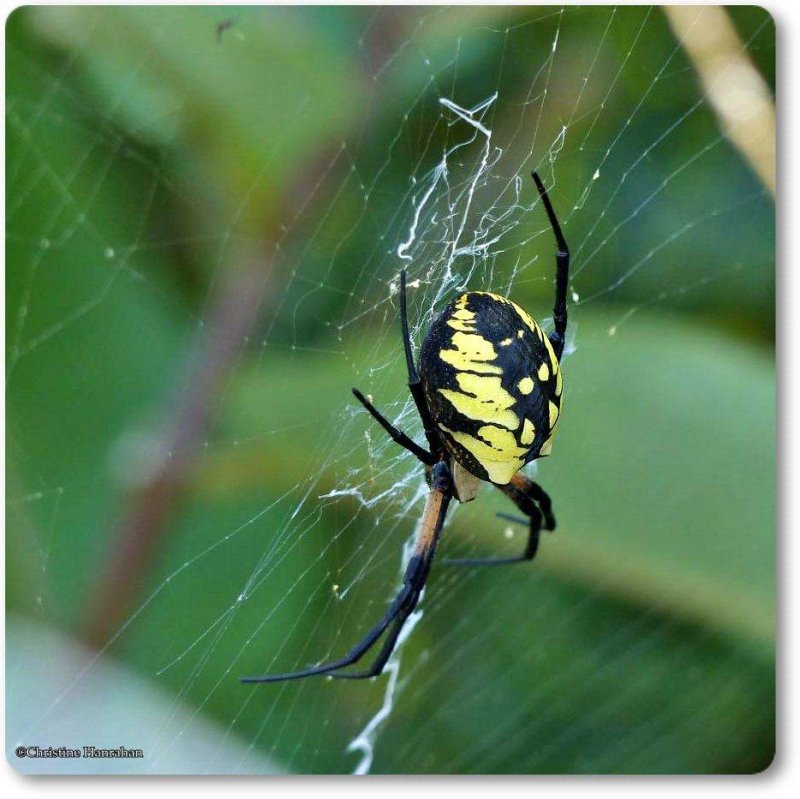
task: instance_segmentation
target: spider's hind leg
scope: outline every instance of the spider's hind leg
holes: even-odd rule
[[[505,514],[497,514],[501,517],[516,523],[528,524],[529,529],[528,538],[525,549],[521,555],[507,558],[482,558],[450,559],[443,561],[449,565],[505,565],[533,560],[538,550],[541,529],[551,531],[555,529],[556,522],[552,509],[552,503],[548,494],[536,483],[521,473],[517,473],[508,485],[498,486],[527,518],[527,520]]]
[[[449,466],[445,461],[439,461],[431,469],[431,488],[419,528],[414,552],[406,568],[401,589],[382,618],[344,657],[334,661],[293,672],[255,677],[239,678],[243,683],[272,683],[326,675],[339,678],[360,679],[376,676],[381,673],[394,648],[406,621],[418,603],[426,582],[453,492],[452,477]],[[359,661],[388,629],[387,637],[375,661],[367,671],[350,673],[341,670]]]
[[[401,632],[408,618],[415,609],[425,586],[449,504],[453,495],[452,474],[446,462],[438,462],[431,470],[431,491],[429,495],[414,553],[407,567],[404,582],[406,593],[382,647],[374,661],[366,671],[356,672],[343,672],[338,670],[331,672],[329,676],[342,679],[366,679],[380,675],[394,651]]]
[[[367,670],[360,672],[344,672],[336,671],[329,673],[330,677],[341,679],[368,679],[380,675],[395,649],[398,639],[407,619],[415,608],[419,600],[419,592],[410,598],[393,623],[377,657]]]

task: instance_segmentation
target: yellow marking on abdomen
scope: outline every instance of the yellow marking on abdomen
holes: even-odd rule
[[[456,331],[467,333],[472,333],[476,332],[477,328],[475,321],[468,321],[451,318],[446,321],[446,324]]]
[[[514,304],[512,301],[505,297],[491,292],[476,291],[470,292],[474,295],[485,296],[489,297],[498,302],[508,304]],[[459,301],[466,298],[467,295],[462,295]]]
[[[560,396],[562,392],[563,388],[563,380],[561,371],[560,367],[556,371],[556,386],[555,390],[556,396]]]
[[[446,324],[457,331],[471,333],[476,332],[477,328],[476,314],[466,307],[466,295],[463,295],[456,304],[456,309],[447,320]]]
[[[552,443],[560,417],[560,408],[550,401],[549,406],[550,426],[549,437],[542,446],[540,450],[540,455],[545,456],[550,455],[552,450]]]
[[[515,398],[502,388],[501,377],[488,377],[460,371],[455,377],[461,391],[437,389],[454,407],[457,411],[470,419],[489,422],[513,430],[519,426],[519,417],[510,409],[515,403]]]
[[[485,425],[478,430],[479,439],[466,433],[453,431],[443,426],[442,427],[456,442],[473,455],[486,472],[489,480],[494,483],[501,485],[507,484],[523,465],[527,450],[519,447],[512,433],[492,425]]]
[[[535,428],[530,419],[525,419],[520,437],[520,442],[524,445],[530,445],[533,441],[535,437]]]
[[[517,385],[518,390],[524,395],[528,395],[532,392],[534,385],[533,380],[529,376],[525,376],[519,381]]]
[[[551,430],[554,428],[559,416],[559,408],[551,400],[549,403],[549,423]]]
[[[444,349],[439,352],[440,359],[451,365],[458,371],[470,371],[494,374],[502,374],[502,367],[492,365],[488,362],[496,360],[497,354],[492,343],[478,334],[463,332],[455,332],[452,337],[451,342],[455,349]]]
[[[554,351],[552,345],[548,337],[543,337],[543,342],[545,345],[548,352],[551,365],[553,372],[559,369],[559,363]]]
[[[544,382],[548,380],[550,372],[547,362],[543,362],[540,366],[537,372],[537,375],[540,381]]]

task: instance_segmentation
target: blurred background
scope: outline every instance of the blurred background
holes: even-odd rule
[[[767,767],[774,753],[775,467],[774,26],[759,7],[697,8],[682,16],[647,7],[23,8],[7,21],[6,496],[8,745],[123,746],[145,750],[136,761],[9,761],[20,770],[153,772],[602,773],[754,772]],[[425,489],[419,465],[385,438],[349,393],[356,384],[408,432],[421,436],[405,387],[396,295],[398,270],[407,267],[416,346],[435,312],[465,286],[505,293],[547,324],[553,301],[554,242],[528,174],[536,167],[546,180],[573,253],[565,409],[552,455],[531,471],[553,497],[559,529],[544,539],[536,563],[502,570],[448,569],[442,559],[517,551],[525,535],[494,516],[507,505],[491,488],[451,515],[421,607],[424,612],[385,676],[371,682],[312,681],[253,687],[239,684],[239,676],[290,670],[344,653],[382,614],[401,580],[401,553],[421,513]]]

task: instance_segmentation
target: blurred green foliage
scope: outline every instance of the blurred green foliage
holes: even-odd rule
[[[491,122],[505,159],[522,161],[537,128],[532,165],[544,162],[562,124],[576,132],[554,156],[555,194],[576,259],[575,352],[565,361],[566,411],[553,455],[538,471],[555,500],[560,530],[545,540],[535,567],[483,572],[433,569],[422,619],[402,653],[404,688],[376,747],[374,770],[385,772],[746,772],[766,768],[774,751],[775,492],[774,209],[746,165],[718,132],[712,112],[700,104],[692,69],[657,10],[590,8],[337,9],[89,8],[21,8],[7,23],[7,550],[10,609],[76,635],[84,628],[129,492],[151,474],[152,447],[191,365],[220,287],[247,261],[263,262],[271,286],[257,330],[238,347],[207,437],[197,442],[188,493],[137,593],[149,602],[115,643],[114,654],[213,718],[271,761],[299,772],[349,771],[355,760],[344,747],[380,706],[385,684],[311,683],[246,691],[235,679],[275,661],[285,669],[345,649],[377,618],[397,577],[399,551],[419,513],[377,515],[351,498],[316,502],[367,463],[377,492],[409,472],[407,459],[376,460],[363,431],[379,436],[362,412],[352,424],[349,387],[356,382],[390,408],[404,386],[394,307],[383,301],[399,263],[387,255],[407,233],[410,175],[421,178],[453,141],[436,99],[457,90],[465,107],[501,91]],[[487,488],[478,501],[456,512],[441,545],[445,553],[492,552],[511,546],[492,513],[505,507]],[[540,253],[514,284],[514,299],[544,317],[551,300],[551,240],[519,228],[508,235],[515,247]],[[752,7],[730,11],[762,75],[774,83],[774,29],[765,11]],[[317,470],[291,546],[275,534],[287,524]],[[501,256],[494,270],[506,285],[515,260]],[[600,160],[603,174],[583,201],[580,192]],[[554,68],[544,71],[556,29],[560,40]],[[353,587],[345,600],[331,600],[333,583]],[[644,202],[668,175],[670,184],[652,201]]]

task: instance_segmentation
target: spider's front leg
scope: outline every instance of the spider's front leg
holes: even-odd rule
[[[529,533],[525,549],[521,555],[507,558],[467,559],[449,559],[444,562],[449,565],[505,565],[533,560],[538,549],[540,533],[542,529],[550,531],[555,530],[556,524],[549,495],[536,483],[519,471],[507,485],[497,486],[518,508],[528,519]],[[514,522],[525,523],[525,520],[503,514],[497,514]]]
[[[444,448],[436,426],[425,401],[423,386],[414,361],[407,316],[407,279],[405,269],[400,272],[400,311],[401,327],[408,377],[408,385],[422,422],[425,435],[429,445],[430,451],[421,447],[402,431],[397,428],[356,388],[352,389],[354,395],[394,441],[416,456],[427,467],[432,467],[444,457]]]
[[[534,171],[532,176],[543,203],[556,240],[557,249],[556,258],[556,294],[554,308],[554,330],[549,337],[557,359],[561,360],[564,347],[567,324],[567,299],[570,257],[569,249],[546,189],[538,173]]]
[[[383,428],[395,442],[413,454],[424,464],[429,467],[437,460],[432,454],[418,445],[407,435],[389,422],[383,414],[356,388],[352,388],[353,394],[373,417]]]

